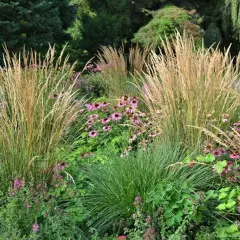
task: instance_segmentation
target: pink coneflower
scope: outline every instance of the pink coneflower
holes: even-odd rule
[[[85,106],[87,107],[88,111],[90,111],[94,110],[94,106],[91,104],[86,104]]]
[[[104,130],[105,132],[110,130],[111,128],[111,126],[104,126],[103,128],[103,132]]]
[[[131,119],[131,122],[136,125],[140,124],[141,122],[141,121],[138,116],[139,115],[136,115],[134,114]]]
[[[103,107],[107,107],[110,103],[104,102],[100,104],[102,108]]]
[[[122,108],[123,107],[127,104],[125,103],[127,102],[121,101],[118,103],[118,107]]]
[[[133,114],[135,111],[135,109],[131,107],[127,107],[129,108],[126,108],[125,112],[126,110],[126,114]]]
[[[219,157],[227,153],[221,148],[218,148],[216,149],[211,152],[215,157]]]
[[[90,119],[93,120],[99,119],[97,118],[99,117],[98,114],[92,114],[91,116],[90,114]]]
[[[91,119],[88,119],[86,123],[89,125],[89,124],[93,124],[94,123],[94,119],[90,118]]]
[[[59,171],[62,171],[68,166],[66,162],[59,162],[61,163],[57,163],[55,169]]]
[[[133,98],[130,102],[130,104],[133,108],[137,108],[138,104],[138,102],[137,98]]]
[[[35,222],[32,227],[33,232],[37,232],[39,230],[39,226],[37,222]]]
[[[240,159],[240,154],[235,152],[232,153],[228,156],[232,159]]]
[[[128,101],[129,99],[130,98],[126,95],[122,96],[121,100],[124,102]]]
[[[122,114],[120,113],[114,113],[111,115],[111,119],[114,121],[118,121],[122,118]]]
[[[89,132],[89,137],[96,137],[98,134],[99,133],[95,130],[91,130],[93,131]]]
[[[24,184],[24,181],[17,179],[15,179],[14,182],[14,190],[21,190],[19,189],[23,188]]]
[[[103,107],[101,111],[103,112],[107,112],[109,109],[106,107],[104,107],[104,109]]]
[[[100,103],[93,103],[94,110],[100,109],[101,107]]]
[[[111,121],[111,119],[109,118],[105,118],[101,120],[101,123],[104,125]]]

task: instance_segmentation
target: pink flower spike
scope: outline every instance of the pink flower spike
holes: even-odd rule
[[[91,130],[93,131],[89,132],[89,137],[96,137],[98,134],[99,133],[95,130]]]
[[[111,116],[112,120],[114,121],[118,121],[122,118],[122,114],[120,113],[113,113]]]
[[[39,230],[39,226],[37,222],[35,222],[32,227],[33,232],[37,232]]]
[[[111,126],[104,126],[103,129],[103,131],[107,132],[108,131],[111,129]]]

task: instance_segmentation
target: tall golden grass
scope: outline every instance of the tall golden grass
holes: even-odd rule
[[[186,146],[196,148],[200,147],[204,137],[204,134],[200,129],[193,126],[203,127],[207,127],[209,123],[213,123],[217,126],[221,127],[222,113],[228,114],[233,117],[240,103],[240,98],[238,93],[232,89],[233,81],[239,78],[239,56],[236,60],[236,65],[234,65],[233,60],[230,56],[228,49],[223,53],[216,49],[205,49],[203,46],[196,49],[193,39],[176,33],[176,37],[162,42],[163,48],[158,56],[155,52],[151,52],[150,63],[147,67],[147,71],[142,78],[141,93],[154,119],[156,124],[162,132],[163,136],[171,138],[183,138]]]
[[[6,50],[4,56],[4,66],[0,68],[0,101],[1,105],[0,112],[0,164],[1,176],[7,184],[15,178],[20,178],[33,183],[41,183],[48,180],[51,176],[54,165],[56,161],[55,151],[61,140],[62,135],[67,129],[78,113],[77,103],[73,101],[75,96],[74,84],[71,80],[74,66],[68,67],[68,58],[63,58],[63,51],[58,59],[55,58],[55,48],[49,48],[45,58],[35,52],[24,52],[17,54],[11,54]]]
[[[124,47],[119,48],[108,46],[102,46],[100,50],[97,55],[97,64],[100,68],[102,70],[100,76],[101,84],[103,84],[109,93],[110,97],[119,97],[125,94],[129,94],[133,91],[137,92],[135,88],[130,82],[132,81],[132,76],[141,71],[145,71],[146,62],[147,62],[151,47],[146,47],[142,49],[137,45],[134,47],[133,45],[129,50],[129,54],[126,53]]]

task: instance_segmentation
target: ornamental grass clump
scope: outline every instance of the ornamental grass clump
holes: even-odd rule
[[[42,183],[47,181],[51,178],[53,167],[56,161],[55,154],[55,150],[59,145],[62,136],[77,115],[78,111],[78,104],[74,100],[75,94],[73,81],[71,80],[74,66],[71,67],[67,64],[68,58],[63,58],[63,51],[58,59],[55,58],[55,48],[50,48],[44,58],[35,52],[24,52],[13,55],[6,50],[4,56],[4,66],[0,68],[0,102],[1,106],[0,111],[0,166],[2,183],[10,184],[16,178],[23,179],[27,183]]]
[[[177,33],[174,40],[168,39],[162,42],[163,48],[158,55],[152,51],[150,58],[151,64],[148,65],[148,71],[144,74],[143,83],[139,88],[146,103],[152,115],[156,119],[155,123],[159,128],[164,136],[173,139],[180,136],[184,138],[185,146],[197,148],[203,143],[204,135],[202,131],[192,126],[205,127],[209,124],[213,124],[219,127],[223,125],[222,118],[222,114],[227,114],[234,118],[237,109],[240,103],[240,96],[236,89],[233,88],[233,84],[239,77],[239,57],[237,57],[235,66],[229,53],[229,49],[222,53],[217,49],[204,49],[204,47],[196,48],[193,39]]]
[[[136,154],[130,154],[124,158],[112,156],[112,160],[100,166],[93,166],[86,172],[89,180],[90,188],[87,195],[84,200],[84,204],[88,213],[89,219],[88,223],[101,234],[109,230],[120,230],[126,222],[136,210],[133,204],[135,197],[140,195],[144,202],[151,192],[155,190],[158,184],[166,185],[171,184],[175,186],[180,183],[184,183],[197,189],[206,188],[212,183],[214,176],[208,167],[196,165],[191,167],[183,165],[181,161],[185,158],[185,153],[180,142],[176,141],[174,143],[160,142],[156,141],[148,148],[139,150]],[[143,206],[151,212],[151,204]]]

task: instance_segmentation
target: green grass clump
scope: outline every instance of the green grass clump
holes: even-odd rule
[[[166,144],[155,145],[144,151],[139,151],[135,156],[133,155],[126,158],[114,158],[112,162],[102,166],[93,167],[87,174],[89,178],[91,188],[89,193],[85,200],[85,205],[89,214],[89,221],[90,225],[101,233],[106,231],[117,225],[123,219],[125,220],[130,217],[134,212],[134,199],[139,195],[144,201],[149,193],[155,190],[156,186],[160,183],[166,183],[183,182],[196,188],[199,187],[205,187],[210,183],[212,178],[207,168],[196,166],[189,168],[182,167],[173,169],[169,166],[184,159],[185,154],[181,149],[181,143],[170,144],[164,143]]]

